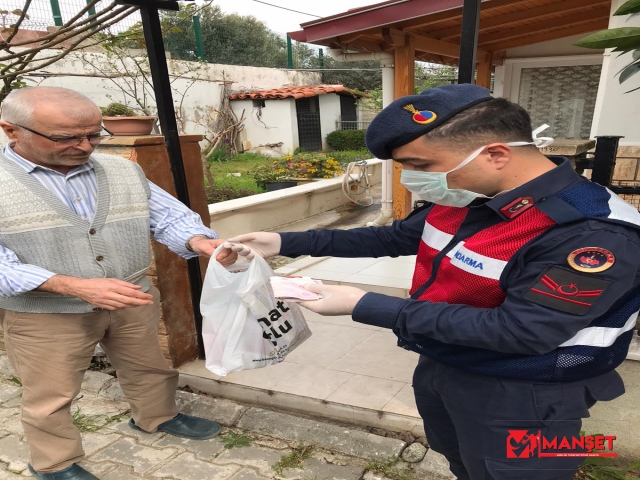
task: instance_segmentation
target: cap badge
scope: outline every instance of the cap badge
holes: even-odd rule
[[[409,104],[402,108],[412,113],[413,113],[413,122],[423,125],[429,124],[433,122],[438,118],[435,112],[427,110],[420,111],[416,110],[412,104]]]
[[[567,259],[570,266],[575,270],[588,273],[595,273],[604,271],[610,268],[615,262],[615,257],[611,252],[605,249],[597,247],[587,247],[575,250],[569,254],[568,259]]]

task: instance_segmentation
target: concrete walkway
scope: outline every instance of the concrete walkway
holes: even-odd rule
[[[178,391],[179,404],[182,412],[215,420],[225,426],[222,436],[206,441],[189,441],[160,433],[148,434],[132,430],[127,425],[129,408],[115,378],[99,372],[87,372],[81,394],[74,400],[72,409],[76,424],[81,430],[87,458],[80,464],[103,480],[130,480],[166,478],[184,480],[256,480],[282,478],[291,479],[338,480],[418,480],[451,479],[446,461],[439,455],[423,447],[424,442],[409,435],[387,435],[381,431],[374,433],[366,429],[242,405],[231,401]],[[10,369],[5,353],[0,350],[0,480],[16,480],[30,475],[27,469],[29,456],[19,417],[19,406],[22,389]]]

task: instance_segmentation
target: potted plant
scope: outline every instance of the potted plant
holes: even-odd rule
[[[272,164],[265,164],[254,167],[249,173],[256,181],[257,185],[262,188],[266,188],[267,192],[293,187],[297,186],[297,181],[287,179],[291,174],[282,159],[272,161]]]
[[[152,116],[138,116],[132,109],[121,103],[112,103],[105,107],[101,107],[103,118],[103,122],[106,128],[116,136],[128,136],[149,135],[153,129],[154,123],[158,117]]]

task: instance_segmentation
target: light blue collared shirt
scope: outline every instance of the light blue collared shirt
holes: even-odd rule
[[[172,251],[185,258],[192,258],[198,255],[186,249],[186,241],[195,235],[204,235],[214,238],[219,238],[214,231],[204,226],[199,215],[189,209],[182,203],[153,183],[149,182],[151,193],[149,200],[150,218],[150,230],[155,240],[167,246]],[[73,212],[90,223],[95,213],[97,197],[97,185],[95,172],[91,161],[75,168],[65,175],[48,168],[34,164],[14,152],[9,144],[4,149],[5,156],[17,164],[55,195]],[[21,263],[14,252],[0,245],[0,297],[16,296],[34,289],[56,274],[38,266]]]

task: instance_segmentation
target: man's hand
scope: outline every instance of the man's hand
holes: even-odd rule
[[[105,278],[86,279],[60,275],[55,275],[39,286],[37,290],[58,293],[62,295],[77,297],[92,305],[108,310],[115,310],[153,304],[152,295],[139,290],[143,287],[117,279]]]
[[[352,314],[357,304],[360,300],[367,292],[357,288],[348,286],[341,286],[314,284],[309,284],[304,287],[310,291],[317,293],[323,296],[322,300],[299,302],[301,306],[321,315],[327,316],[350,315]]]
[[[260,255],[264,258],[269,258],[279,254],[281,247],[281,239],[280,234],[268,232],[254,232],[247,234],[241,235],[228,239],[227,242],[231,242],[236,245],[228,244],[231,249],[250,260],[254,257],[252,251]]]
[[[208,257],[212,256],[216,248],[226,242],[226,240],[220,239],[211,239],[203,237],[194,237],[189,240],[189,245],[193,251],[201,256]],[[227,267],[235,263],[238,257],[237,253],[228,248],[224,248],[218,255],[216,259],[222,266]]]

